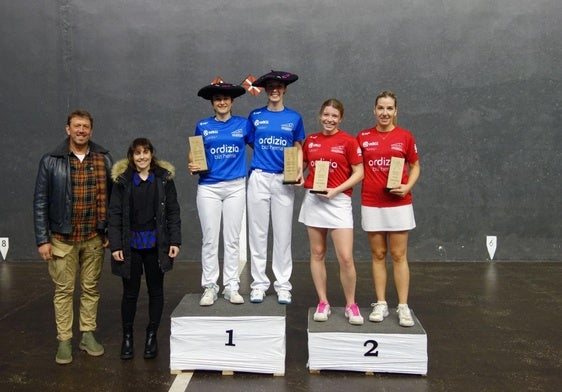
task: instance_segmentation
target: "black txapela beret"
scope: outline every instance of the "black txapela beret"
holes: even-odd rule
[[[287,72],[279,71],[272,71],[260,77],[252,83],[252,86],[261,87],[265,87],[266,83],[271,80],[278,81],[287,85],[288,85],[298,80],[298,75]]]
[[[228,83],[214,83],[206,86],[200,89],[197,95],[207,100],[212,100],[213,95],[223,95],[231,97],[233,99],[238,97],[246,93],[246,90],[241,86]]]

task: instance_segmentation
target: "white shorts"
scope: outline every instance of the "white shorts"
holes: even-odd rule
[[[416,227],[412,203],[407,205],[392,207],[373,207],[361,206],[361,213],[362,229],[367,232],[396,231],[405,231],[413,229]]]
[[[308,226],[322,228],[334,229],[343,228],[353,228],[352,199],[345,194],[341,193],[331,199],[327,199],[310,193],[307,188],[302,204],[299,216],[298,221]]]

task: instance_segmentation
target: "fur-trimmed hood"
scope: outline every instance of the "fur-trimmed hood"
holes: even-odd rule
[[[117,183],[120,176],[126,172],[128,168],[128,159],[125,158],[118,161],[113,165],[111,173],[111,177],[113,181]],[[165,172],[164,176],[168,179],[173,179],[175,175],[175,168],[170,162],[159,160],[156,168],[161,168]],[[156,173],[157,175],[160,173]]]

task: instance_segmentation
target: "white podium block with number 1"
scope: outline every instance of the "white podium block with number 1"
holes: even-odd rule
[[[343,308],[332,308],[332,313],[327,322],[316,322],[312,319],[315,308],[310,308],[308,322],[308,338],[309,360],[308,366],[310,371],[327,370],[339,370],[358,371],[370,373],[401,373],[427,375],[427,334],[413,313],[416,324],[412,327],[400,327],[395,309],[389,309],[390,314],[383,322],[377,323],[368,321],[369,309],[360,309],[365,319],[364,325],[358,326],[350,325],[345,318]]]
[[[260,304],[247,303],[240,305],[231,304],[220,297],[213,306],[203,307],[199,305],[199,294],[187,294],[171,315],[170,360],[171,373],[187,370],[212,370],[232,372],[246,372],[285,375],[285,306],[277,304],[275,297],[266,297],[264,302]]]

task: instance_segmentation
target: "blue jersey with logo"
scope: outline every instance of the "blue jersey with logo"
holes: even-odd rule
[[[245,177],[247,173],[245,146],[247,142],[251,127],[249,122],[246,118],[239,116],[233,116],[225,122],[215,120],[214,116],[199,121],[196,126],[195,135],[202,135],[209,172],[199,175],[199,184],[213,184],[219,182]]]
[[[266,106],[250,112],[249,119],[251,126],[251,130],[248,143],[253,144],[254,151],[251,163],[251,170],[256,169],[260,169],[267,172],[276,173],[282,173],[284,168],[284,148],[293,146],[297,142],[302,142],[305,137],[305,132],[302,118],[300,114],[286,107],[281,111],[276,112],[268,110]]]

